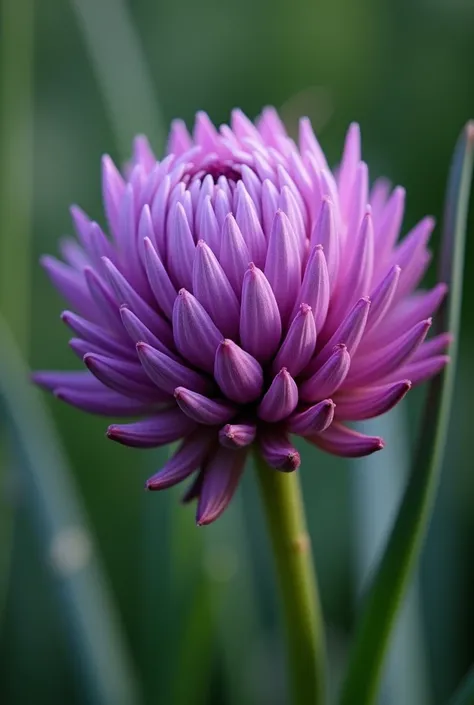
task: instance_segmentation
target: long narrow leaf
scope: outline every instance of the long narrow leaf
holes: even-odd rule
[[[31,512],[44,560],[50,568],[57,591],[58,603],[66,625],[70,650],[80,669],[81,687],[87,689],[87,701],[94,705],[136,705],[139,701],[133,667],[128,654],[118,616],[114,607],[75,486],[46,407],[42,403],[38,392],[29,384],[29,376],[7,327],[0,318],[0,403],[3,417],[11,430],[22,480],[31,503]]]
[[[78,19],[96,76],[105,101],[108,115],[122,159],[128,158],[133,137],[139,132],[145,133],[157,149],[163,147],[165,135],[160,113],[156,105],[155,88],[142,51],[139,38],[131,20],[125,0],[71,0]]]
[[[32,227],[31,223],[33,168],[33,71],[34,45],[34,0],[0,0],[0,179],[0,309],[8,320],[19,346],[26,354],[29,346],[31,289],[30,282],[31,257],[30,252]],[[10,578],[15,514],[12,495],[11,458],[0,428],[0,613],[2,615]]]
[[[340,701],[342,705],[364,704],[370,705],[376,697],[383,661],[394,622],[414,564],[419,554],[432,510],[446,443],[453,392],[457,346],[459,334],[467,214],[471,182],[474,150],[474,125],[470,122],[463,132],[456,147],[448,184],[443,237],[443,251],[440,266],[440,277],[450,285],[450,292],[447,303],[438,317],[438,326],[443,330],[449,330],[455,335],[455,342],[451,349],[452,361],[441,375],[431,382],[420,439],[410,478],[391,535],[367,596],[365,606],[358,623],[354,644]]]

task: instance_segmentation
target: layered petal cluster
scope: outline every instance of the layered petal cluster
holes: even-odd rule
[[[110,425],[107,435],[122,444],[144,448],[182,441],[173,458],[146,484],[151,491],[168,487],[193,476],[185,499],[198,498],[197,520],[201,525],[214,521],[227,506],[238,483],[251,445],[256,444],[269,465],[281,471],[297,470],[301,459],[290,437],[295,433],[332,454],[351,457],[367,455],[384,447],[381,438],[361,435],[345,423],[381,415],[401,400],[410,388],[438,372],[446,364],[447,333],[425,341],[435,312],[447,292],[444,283],[427,292],[414,292],[429,263],[428,241],[435,222],[425,217],[399,242],[406,192],[381,180],[370,186],[367,165],[361,160],[359,127],[350,126],[338,170],[332,172],[307,119],[301,119],[298,143],[290,139],[276,112],[268,107],[254,124],[238,109],[232,113],[230,124],[217,129],[203,112],[197,115],[192,136],[180,120],[172,125],[166,157],[158,162],[145,138],[136,138],[132,160],[121,174],[108,156],[103,158],[103,196],[108,232],[76,206],[71,211],[77,238],[62,241],[63,262],[46,255],[42,261],[52,281],[72,307],[61,316],[74,335],[69,344],[88,369],[78,372],[37,372],[36,381],[67,402],[88,412],[119,417],[139,416],[136,422]]]

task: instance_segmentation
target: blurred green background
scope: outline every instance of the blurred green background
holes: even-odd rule
[[[100,158],[105,151],[121,162],[134,133],[146,130],[158,152],[163,147],[163,125],[180,116],[190,124],[197,109],[205,109],[216,123],[225,122],[232,107],[239,106],[253,118],[265,104],[277,105],[291,131],[300,114],[309,114],[332,164],[338,161],[346,128],[353,119],[361,123],[365,156],[373,178],[382,174],[407,188],[406,230],[427,212],[441,218],[445,183],[451,152],[462,125],[474,114],[474,3],[464,0],[349,1],[215,0],[129,0],[127,6],[118,0],[2,0],[1,204],[2,306],[31,368],[79,369],[80,363],[67,346],[68,333],[57,317],[64,306],[37,263],[41,252],[57,253],[58,238],[72,230],[67,206],[76,202],[101,223]],[[284,704],[284,665],[271,563],[251,471],[247,473],[237,501],[215,527],[193,529],[193,510],[178,508],[179,493],[145,494],[143,480],[162,463],[167,451],[133,451],[106,441],[104,419],[90,417],[46,396],[90,520],[92,538],[102,559],[140,691],[135,704]],[[465,303],[456,397],[442,482],[415,592],[390,658],[380,702],[389,705],[443,704],[474,658],[474,477],[471,444],[474,387],[471,363],[474,350],[474,237],[468,237]],[[0,701],[9,705],[96,705],[81,677],[81,652],[71,649],[70,624],[51,582],[51,560],[32,517],[32,494],[19,469],[17,453],[3,432],[1,461]],[[303,450],[303,483],[329,638],[331,664],[335,684],[350,643],[360,585],[403,484],[404,454],[409,452],[422,395],[414,393],[392,420],[375,422],[371,427],[393,439],[375,461],[339,462],[308,449]],[[134,71],[138,43],[150,76]],[[23,297],[10,296],[4,281],[20,284]],[[187,678],[195,697],[186,695]]]

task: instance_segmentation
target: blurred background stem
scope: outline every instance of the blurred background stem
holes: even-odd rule
[[[276,568],[286,633],[287,649],[293,705],[323,705],[325,698],[325,661],[324,628],[315,573],[313,564],[311,543],[307,528],[298,472],[285,473],[269,468],[260,456],[256,453],[256,468],[261,497]]]
[[[0,0],[0,254],[0,309],[10,326],[20,350],[26,357],[29,351],[31,288],[30,283],[31,253],[30,249],[32,232],[31,221],[33,190],[33,65],[34,43],[34,0]],[[15,479],[11,470],[12,461],[4,427],[0,427],[0,620],[2,616],[9,583],[14,529]],[[0,337],[0,350],[3,343]]]

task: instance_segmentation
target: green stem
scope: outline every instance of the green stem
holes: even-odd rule
[[[297,473],[283,473],[268,467],[258,454],[256,464],[258,479],[277,570],[285,622],[288,656],[293,695],[293,705],[321,705],[325,698],[325,656],[323,623],[315,573],[313,565],[310,539],[307,530],[299,477]]]

